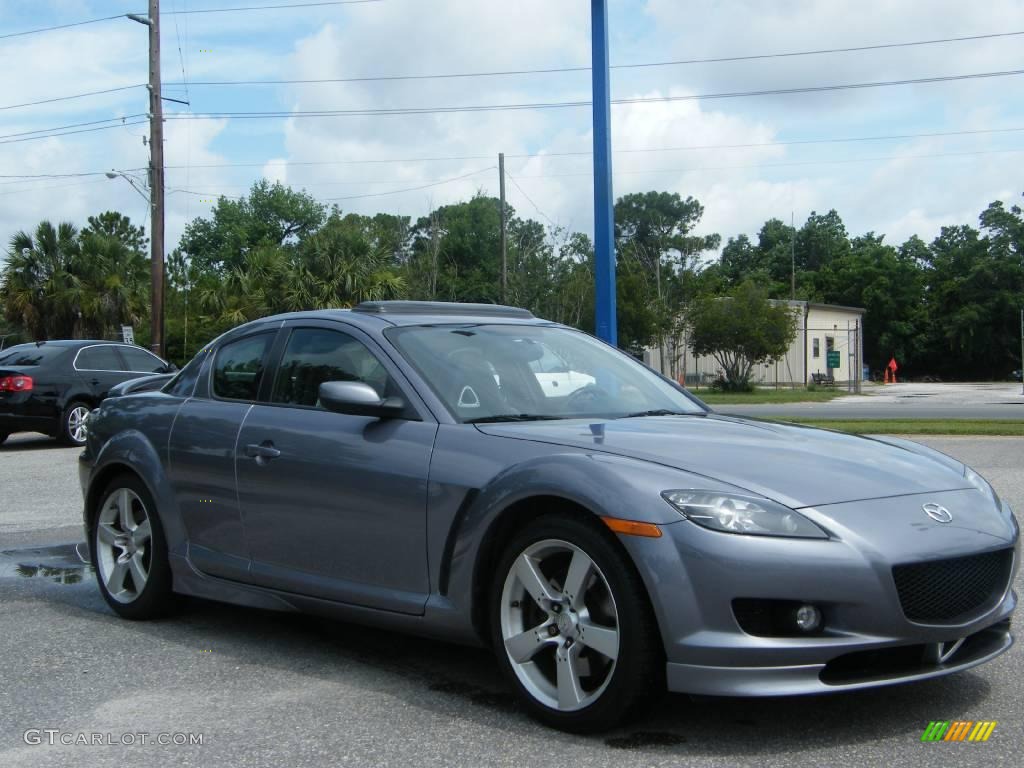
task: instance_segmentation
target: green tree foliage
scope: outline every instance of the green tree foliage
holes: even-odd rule
[[[717,248],[721,242],[719,234],[697,235],[693,233],[703,215],[703,206],[693,197],[682,198],[678,193],[652,192],[625,195],[615,203],[615,225],[617,260],[617,304],[619,345],[635,353],[652,343],[661,343],[664,336],[671,331],[695,293],[698,258],[703,252]]]
[[[120,325],[137,323],[145,314],[148,295],[148,261],[117,236],[92,228],[80,234],[72,224],[66,222],[55,226],[43,220],[32,234],[18,232],[10,242],[9,257],[0,278],[0,292],[7,320],[25,329],[26,335],[34,339],[61,338],[105,338],[114,335]]]
[[[127,248],[140,256],[148,255],[149,239],[145,236],[145,227],[133,225],[128,217],[118,212],[107,211],[98,215],[87,217],[87,226],[80,232],[83,237],[93,234],[99,234],[111,237],[119,241]]]
[[[703,297],[693,304],[686,318],[689,327],[688,344],[695,355],[711,355],[724,371],[724,386],[727,390],[740,391],[749,389],[751,373],[755,365],[773,361],[783,356],[795,338],[797,318],[787,304],[776,304],[769,300],[767,292],[752,281],[746,281],[739,286],[731,297]]]
[[[223,197],[218,199],[210,219],[198,218],[187,224],[179,246],[201,270],[218,272],[223,274],[244,266],[246,256],[260,249],[270,247],[287,249],[317,231],[326,219],[326,207],[304,192],[296,192],[278,182],[272,184],[264,179],[255,183],[247,196],[234,200]]]
[[[866,363],[880,370],[893,355],[906,367],[912,367],[920,361],[927,324],[924,305],[925,286],[924,273],[909,249],[899,251],[883,242],[883,236],[871,232],[850,241],[850,247],[820,270],[814,281],[819,295],[830,303],[864,308],[864,354]]]

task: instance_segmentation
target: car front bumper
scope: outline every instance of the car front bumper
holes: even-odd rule
[[[1015,523],[998,532],[998,526],[923,527],[919,546],[911,535],[894,528],[892,536],[867,537],[835,523],[829,540],[776,538],[719,533],[683,520],[662,527],[662,538],[621,537],[645,580],[663,637],[669,690],[694,694],[744,696],[813,694],[923,680],[967,669],[993,659],[1011,647],[1010,618],[1019,600],[1012,587],[1020,562],[1020,545]],[[893,565],[954,558],[1001,551],[1009,564],[1005,580],[974,612],[963,614],[958,623],[921,623],[907,619],[893,573]],[[821,630],[804,634],[795,629],[773,633],[744,631],[735,600],[759,600],[816,605],[824,618]],[[894,518],[897,501],[872,502],[868,510],[877,520]],[[959,500],[952,494],[935,494],[940,502],[953,507]]]
[[[928,660],[931,644],[907,644],[898,640],[893,644],[869,644],[859,651],[849,651],[835,656],[827,662],[779,666],[721,666],[697,665],[669,662],[666,667],[668,690],[695,694],[729,696],[777,696],[827,693],[925,680],[966,670],[992,660],[1010,648],[1013,642],[1009,621],[1002,621],[968,637],[958,651],[945,663],[933,663]],[[825,655],[833,655],[839,648],[830,648]]]

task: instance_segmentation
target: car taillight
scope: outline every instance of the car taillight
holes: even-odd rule
[[[0,392],[23,392],[33,390],[33,379],[29,376],[17,375],[13,376],[0,377]]]

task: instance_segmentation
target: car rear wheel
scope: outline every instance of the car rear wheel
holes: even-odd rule
[[[595,524],[568,517],[544,516],[516,535],[505,549],[492,587],[491,624],[494,645],[500,662],[529,713],[547,724],[569,731],[590,732],[615,726],[645,704],[658,692],[663,670],[661,641],[645,589],[635,569],[612,536]]]
[[[153,499],[144,484],[134,475],[124,474],[114,479],[105,490],[93,520],[91,539],[92,560],[101,592],[108,605],[122,617],[132,619],[149,619],[166,615],[175,607],[166,543]]]
[[[69,404],[64,413],[59,437],[63,443],[73,446],[83,446],[86,441],[86,425],[90,411],[90,407],[82,401],[74,401]]]

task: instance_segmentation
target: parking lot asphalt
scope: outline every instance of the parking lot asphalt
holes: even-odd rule
[[[42,437],[16,436],[0,449],[0,766],[338,766],[550,765],[559,766],[735,766],[1019,765],[1024,741],[1024,657],[1019,645],[984,667],[944,679],[857,693],[774,699],[659,697],[646,717],[614,732],[585,737],[563,734],[537,725],[518,710],[489,653],[339,623],[193,601],[175,618],[150,623],[115,619],[73,547],[81,538],[75,449],[62,448]],[[926,443],[968,462],[988,477],[1015,509],[1024,509],[1024,438],[921,438]],[[930,720],[998,720],[988,743],[920,743],[921,733]],[[69,745],[24,742],[29,729],[98,738],[115,744]],[[160,734],[202,734],[203,745],[142,745]]]
[[[734,404],[715,406],[713,410],[732,415],[766,418],[847,419],[955,419],[1024,420],[1024,394],[1020,383],[900,383],[893,385],[864,384],[862,395],[841,396],[829,401],[780,404],[758,404],[754,405]]]

